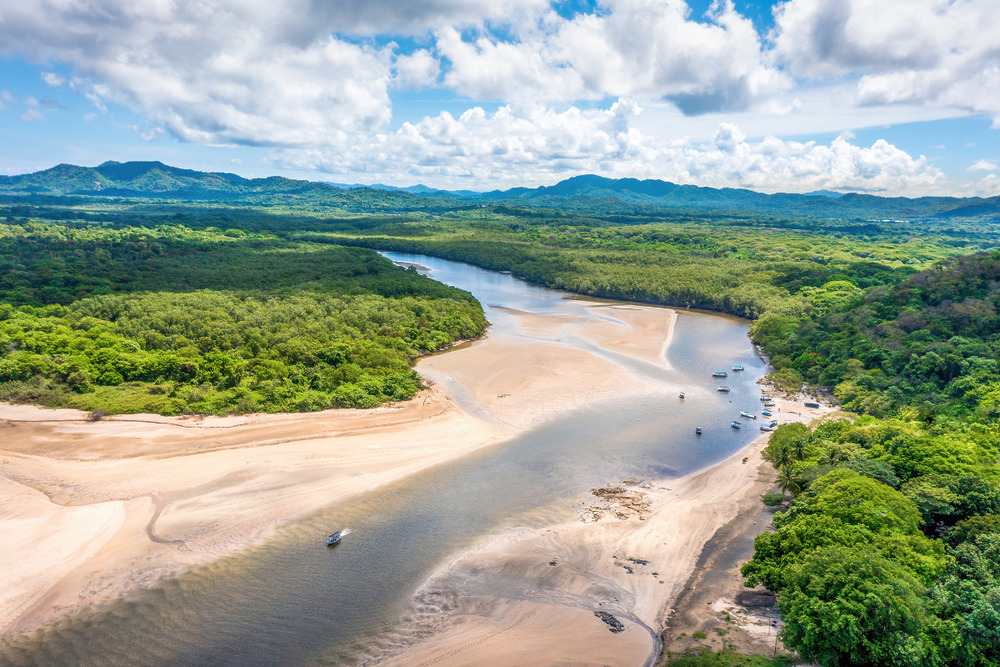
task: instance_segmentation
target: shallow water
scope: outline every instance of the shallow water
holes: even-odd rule
[[[28,636],[6,638],[0,648],[0,663],[49,665],[258,665],[351,664],[379,654],[399,639],[400,619],[414,611],[414,593],[438,565],[482,536],[510,526],[552,521],[561,501],[573,498],[598,485],[687,473],[727,457],[760,434],[754,421],[738,432],[728,425],[743,410],[759,411],[757,381],[766,369],[747,339],[747,322],[736,318],[681,311],[668,352],[669,371],[633,359],[626,362],[635,372],[684,386],[687,398],[681,402],[675,393],[601,402],[571,413],[515,439],[330,508],[285,529],[265,545],[188,572],[114,604],[99,613],[87,613],[56,623]],[[392,259],[420,264],[439,280],[467,289],[483,302],[495,336],[520,336],[506,308],[538,313],[584,315],[586,306],[563,292],[530,286],[507,276],[444,260],[387,253]],[[723,380],[733,391],[721,395],[710,372],[740,363],[747,369]],[[327,534],[348,525],[353,532],[334,548],[324,547]],[[562,341],[591,349],[583,341]],[[694,427],[703,426],[704,434],[696,437]]]

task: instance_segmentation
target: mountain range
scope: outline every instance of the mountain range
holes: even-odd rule
[[[910,198],[824,191],[804,194],[767,194],[740,188],[715,188],[676,184],[663,180],[611,179],[595,175],[579,175],[548,186],[479,192],[439,190],[420,185],[403,188],[382,185],[350,186],[277,177],[247,179],[231,173],[198,171],[170,166],[159,162],[108,162],[94,168],[62,164],[43,171],[15,176],[0,176],[0,195],[51,195],[106,196],[206,200],[277,199],[306,198],[318,204],[337,206],[364,198],[368,210],[377,199],[376,210],[423,210],[445,207],[497,204],[597,213],[640,211],[739,212],[798,217],[857,218],[876,220],[927,218],[974,218],[987,222],[1000,222],[1000,197],[982,198],[931,197]]]

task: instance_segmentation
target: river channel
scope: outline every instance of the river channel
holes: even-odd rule
[[[591,488],[622,479],[659,479],[695,471],[730,455],[759,435],[757,428],[730,429],[730,420],[741,410],[759,407],[757,381],[767,369],[747,338],[747,321],[713,314],[680,311],[667,354],[670,370],[630,358],[613,359],[638,375],[684,386],[690,398],[680,402],[676,393],[606,400],[579,408],[522,435],[335,506],[288,527],[264,545],[192,570],[136,593],[97,612],[87,612],[49,626],[28,636],[6,638],[0,645],[0,663],[38,665],[274,665],[355,664],[378,657],[382,651],[405,640],[404,619],[414,611],[414,596],[436,567],[483,536],[526,525],[535,526],[566,518],[573,510],[571,503]],[[578,296],[529,285],[513,277],[430,257],[384,253],[395,262],[414,264],[437,280],[471,291],[482,303],[493,326],[490,335],[531,340],[514,326],[510,310],[580,317],[587,303]],[[321,538],[331,526],[350,526],[353,533],[334,549],[326,549]],[[738,364],[747,370],[728,376],[729,395],[718,392],[710,372]],[[459,405],[474,413],[476,408],[458,387],[449,387]],[[560,340],[562,344],[596,350],[584,340]]]

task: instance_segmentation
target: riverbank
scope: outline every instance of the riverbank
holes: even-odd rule
[[[765,434],[725,460],[696,473],[678,478],[642,481],[625,480],[613,487],[596,489],[575,501],[584,505],[574,520],[538,528],[521,528],[487,538],[437,571],[417,595],[423,611],[410,621],[408,642],[376,664],[409,665],[519,664],[630,665],[652,664],[660,657],[660,634],[669,626],[668,643],[681,631],[672,622],[673,604],[705,574],[723,578],[735,576],[728,561],[714,573],[696,573],[705,545],[725,527],[761,507],[759,495],[771,482],[770,465],[760,457],[769,437]],[[781,422],[811,421],[831,411],[810,409],[797,397],[777,398],[776,415]],[[710,617],[721,616],[720,610],[706,605]],[[701,624],[702,615],[690,614]],[[711,636],[701,643],[711,646]]]
[[[250,415],[226,418],[123,415],[92,422],[82,412],[0,404],[0,529],[7,547],[0,554],[0,636],[28,631],[84,608],[94,608],[192,566],[207,563],[266,540],[277,529],[325,507],[514,436],[567,411],[607,397],[676,389],[644,379],[612,360],[616,355],[643,363],[665,365],[661,353],[670,337],[676,314],[668,309],[588,302],[588,316],[571,318],[513,313],[522,334],[515,340],[492,337],[421,361],[417,369],[436,382],[411,401],[372,410],[350,410],[294,415]],[[458,402],[445,388],[447,384],[463,392]]]

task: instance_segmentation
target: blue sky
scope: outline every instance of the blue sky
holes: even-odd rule
[[[692,0],[365,0],[214,0],[64,2],[27,0],[0,10],[0,173],[26,173],[66,162],[93,166],[107,160],[159,160],[182,167],[260,176],[278,174],[314,180],[481,189],[548,184],[581,172],[773,191],[847,190],[906,195],[1000,195],[1000,55],[1000,4],[993,0],[790,0],[775,2]]]

